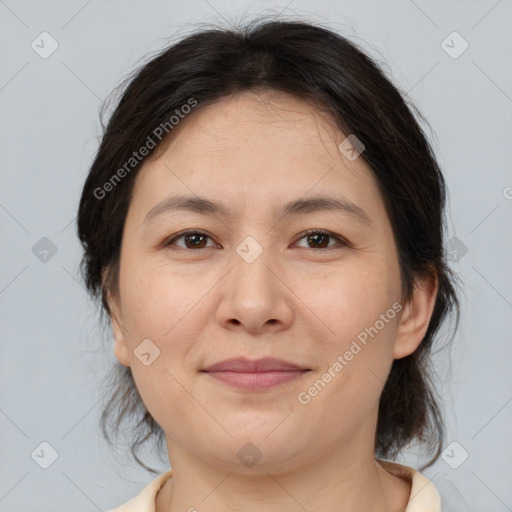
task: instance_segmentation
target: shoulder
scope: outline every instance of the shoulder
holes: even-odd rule
[[[158,475],[158,476],[143,488],[141,492],[131,499],[118,507],[111,509],[105,512],[155,512],[155,501],[157,493],[163,485],[172,475],[172,469]]]
[[[407,507],[405,512],[441,512],[441,498],[436,488],[432,482],[419,472],[411,467],[388,461],[378,460],[378,463],[387,471],[410,482],[411,484],[411,491]]]

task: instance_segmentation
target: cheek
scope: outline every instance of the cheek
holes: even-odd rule
[[[170,272],[160,269],[154,269],[150,265],[133,261],[126,264],[121,273],[121,296],[123,300],[123,310],[125,317],[133,325],[133,336],[153,337],[160,339],[168,332],[179,319],[183,317],[190,308],[196,294],[191,289],[184,286],[179,275],[172,276]]]
[[[137,278],[125,283],[123,303],[125,315],[130,323],[131,368],[137,388],[145,406],[157,423],[169,429],[168,421],[172,410],[174,416],[185,415],[186,408],[192,409],[194,404],[182,387],[190,388],[188,369],[184,363],[189,352],[199,338],[192,331],[196,324],[190,321],[194,314],[194,308],[202,294],[191,289],[185,293],[179,278],[173,279],[161,272],[149,271]],[[150,354],[144,362],[144,353]],[[144,351],[140,350],[144,346]]]
[[[324,330],[326,335],[323,342],[324,360],[320,376],[326,371],[325,380],[329,381],[326,387],[326,391],[317,403],[323,403],[326,410],[335,410],[344,415],[361,415],[361,418],[376,406],[393,360],[393,349],[396,335],[398,310],[402,307],[395,299],[399,298],[400,283],[392,272],[384,272],[384,268],[374,265],[363,266],[359,265],[330,279],[329,290],[324,302],[325,306],[320,315],[327,326]]]
[[[334,418],[344,418],[344,428],[350,429],[362,423],[378,406],[381,393],[393,360],[393,350],[397,325],[397,309],[401,305],[393,300],[395,295],[387,284],[355,273],[349,280],[346,276],[331,284],[338,291],[330,293],[320,314],[330,329],[324,328],[325,337],[319,336],[319,343],[322,347],[322,365],[303,391],[307,394],[305,399],[310,399],[312,407],[321,422],[332,425]]]
[[[168,269],[153,269],[147,265],[136,272],[127,267],[122,290],[124,318],[128,324],[129,342],[132,353],[132,370],[142,377],[142,386],[148,378],[144,367],[137,359],[141,351],[138,347],[143,343],[147,343],[150,354],[155,353],[156,357],[151,365],[155,372],[159,373],[159,379],[150,378],[148,385],[161,386],[161,379],[167,380],[172,379],[169,374],[165,374],[166,368],[182,381],[187,373],[187,355],[196,348],[197,342],[200,338],[204,323],[199,317],[204,309],[208,287],[208,276],[198,278],[197,275],[186,277],[175,271],[172,272]]]
[[[335,339],[339,337],[346,342],[348,338],[353,339],[378,322],[378,330],[389,331],[389,325],[393,324],[392,319],[396,316],[392,306],[399,297],[400,284],[393,273],[381,266],[367,265],[369,266],[358,265],[344,271],[330,274],[328,281],[322,290],[318,289],[310,289],[310,297],[316,297],[321,317],[332,331]],[[380,320],[381,316],[387,313],[385,325]]]

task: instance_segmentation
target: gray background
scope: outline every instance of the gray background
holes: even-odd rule
[[[434,132],[433,144],[449,185],[449,236],[453,268],[465,282],[462,322],[450,354],[441,351],[437,359],[448,424],[447,451],[434,467],[425,472],[445,495],[459,498],[458,511],[512,511],[511,383],[512,279],[510,264],[512,221],[512,145],[511,0],[451,1],[400,0],[383,2],[327,0],[289,2],[216,0],[190,0],[186,2],[73,0],[68,2],[0,0],[0,148],[1,168],[0,207],[1,245],[0,294],[1,322],[0,392],[0,511],[96,511],[115,507],[138,493],[154,476],[128,461],[122,446],[118,455],[109,451],[98,430],[101,380],[113,357],[109,333],[100,330],[97,312],[84,291],[78,272],[80,249],[74,223],[81,186],[98,145],[100,103],[148,52],[159,50],[170,38],[186,34],[196,22],[248,19],[257,14],[283,12],[323,23],[351,38],[382,62],[397,86],[406,91],[428,120]],[[30,45],[45,30],[58,42],[58,49],[44,60]],[[447,53],[461,50],[461,40],[446,37],[456,30],[470,45],[457,59]],[[145,461],[165,471],[166,466],[147,455]],[[416,464],[414,452],[403,458],[404,463]],[[51,462],[53,449],[59,456],[46,470],[40,466]]]

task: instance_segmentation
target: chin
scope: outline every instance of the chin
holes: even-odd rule
[[[308,444],[305,439],[300,439],[300,446],[296,441],[291,443],[289,439],[296,439],[296,434],[283,427],[281,431],[282,424],[276,429],[280,421],[273,423],[272,428],[257,428],[238,430],[228,430],[234,437],[223,436],[208,444],[206,448],[212,450],[206,457],[211,460],[214,465],[228,471],[232,471],[242,474],[262,474],[287,472],[302,462],[306,453],[307,445],[313,446],[312,442]]]

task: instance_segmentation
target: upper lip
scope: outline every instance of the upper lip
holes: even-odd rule
[[[201,371],[210,372],[230,371],[244,373],[278,371],[308,370],[308,369],[287,361],[274,358],[264,358],[253,360],[245,358],[232,358],[212,365]]]

